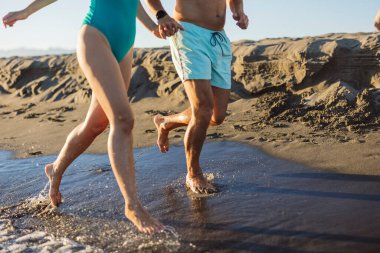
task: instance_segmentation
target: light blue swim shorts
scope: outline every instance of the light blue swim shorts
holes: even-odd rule
[[[174,65],[182,81],[199,79],[206,80],[211,80],[211,85],[217,87],[224,89],[231,89],[231,66],[232,56],[231,43],[224,31],[217,31],[209,30],[187,22],[178,22],[184,27],[185,31],[179,31],[173,36],[170,39],[171,52]]]

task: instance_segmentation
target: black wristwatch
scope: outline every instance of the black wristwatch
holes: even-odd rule
[[[166,11],[164,10],[159,10],[156,14],[156,16],[157,20],[158,20],[168,15]]]

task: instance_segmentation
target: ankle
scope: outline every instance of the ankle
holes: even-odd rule
[[[130,198],[126,200],[125,201],[125,210],[128,211],[133,211],[139,208],[141,205],[138,199],[136,198]]]
[[[163,116],[163,120],[160,125],[161,130],[166,131],[164,132],[168,132],[170,131],[169,126],[169,122],[168,124]]]
[[[61,169],[62,166],[59,165],[61,164],[57,161],[56,161],[51,164],[53,169],[54,174],[58,176],[62,176],[63,175],[63,171],[65,170]]]
[[[203,174],[201,170],[194,172],[190,172],[190,171],[188,172],[186,177],[189,179],[202,178],[203,178]]]

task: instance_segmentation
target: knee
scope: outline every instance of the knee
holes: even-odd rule
[[[204,124],[208,126],[211,120],[213,112],[213,107],[212,103],[204,103],[200,104],[194,108],[193,113],[194,120],[199,124]]]
[[[111,123],[111,125],[113,128],[123,132],[127,134],[129,134],[132,132],[134,125],[134,117],[131,115],[118,115]]]
[[[226,116],[225,112],[224,114],[213,115],[211,119],[211,124],[212,126],[216,126],[221,125],[224,121],[226,117]]]

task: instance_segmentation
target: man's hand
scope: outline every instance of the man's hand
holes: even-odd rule
[[[15,12],[11,12],[7,14],[7,15],[3,17],[3,22],[5,29],[7,26],[12,27],[17,21],[21,20],[25,20],[28,16],[25,11],[19,11]]]
[[[374,25],[377,30],[380,31],[380,10],[379,10],[375,18]]]
[[[161,37],[161,38],[166,39],[166,37],[170,37],[172,36],[180,30],[184,30],[184,28],[176,21],[168,15],[158,20],[159,33]]]
[[[244,30],[248,28],[249,23],[249,19],[247,15],[246,16],[244,12],[235,12],[237,13],[233,13],[233,19],[238,22],[235,24],[240,27],[240,28]]]

